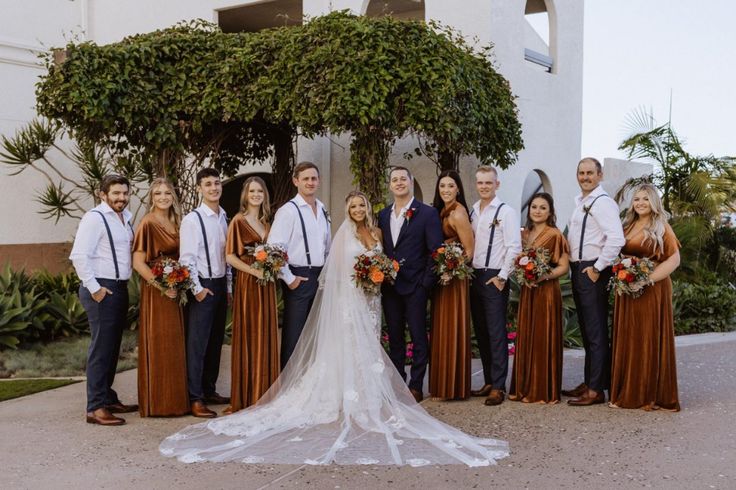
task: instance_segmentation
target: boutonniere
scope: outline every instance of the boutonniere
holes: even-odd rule
[[[411,208],[404,211],[403,216],[403,217],[407,223],[411,220],[414,215],[416,208]]]
[[[592,215],[591,210],[592,205],[584,205],[583,208],[584,214],[591,215]]]
[[[493,220],[489,226],[489,228],[500,226],[502,220],[498,218],[497,218]]]

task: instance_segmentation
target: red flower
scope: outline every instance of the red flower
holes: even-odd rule
[[[635,282],[634,281],[635,279],[634,275],[630,274],[628,274],[626,278],[626,282],[629,283]]]

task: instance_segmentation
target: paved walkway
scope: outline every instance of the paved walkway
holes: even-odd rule
[[[603,405],[578,409],[562,404],[552,406],[530,405],[508,402],[498,407],[484,407],[479,399],[462,402],[423,402],[427,410],[438,418],[475,435],[509,440],[512,455],[493,467],[469,468],[458,465],[428,467],[251,465],[233,463],[185,465],[159,455],[157,445],[166,436],[197,420],[191,417],[167,419],[140,419],[137,414],[127,415],[127,426],[107,428],[85,424],[83,411],[85,395],[83,383],[0,403],[0,488],[278,488],[353,489],[394,488],[409,489],[510,487],[515,488],[736,488],[736,333],[699,335],[678,339],[678,367],[682,412],[674,413],[611,409]],[[564,387],[578,383],[582,370],[582,358],[574,351],[565,353]],[[119,374],[115,386],[124,401],[135,400],[136,370]],[[226,392],[228,380],[223,378],[221,392]]]

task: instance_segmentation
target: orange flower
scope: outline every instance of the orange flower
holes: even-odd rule
[[[626,280],[628,274],[627,273],[625,270],[622,270],[618,272],[617,276],[619,280]]]
[[[259,251],[255,253],[255,259],[260,262],[264,262],[267,257],[267,252],[264,250],[259,250]]]
[[[526,270],[528,271],[532,271],[534,268],[534,264],[533,262],[529,262],[525,267]]]
[[[400,267],[399,263],[395,260],[394,261],[393,259],[392,264],[394,271],[398,272]]]
[[[372,268],[370,274],[370,278],[373,283],[378,284],[383,282],[384,278],[384,273],[380,271],[380,270],[376,268]]]
[[[437,253],[441,254],[445,252],[445,247],[441,247],[437,249]]]

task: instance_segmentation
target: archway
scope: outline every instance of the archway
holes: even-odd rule
[[[425,20],[425,5],[423,0],[369,0],[365,9],[365,15],[369,17],[377,17],[390,16],[401,19]]]
[[[260,2],[218,10],[218,24],[224,32],[255,32],[266,28],[301,25],[303,17],[303,0],[272,0]]]
[[[554,66],[554,48],[556,31],[554,11],[550,0],[527,0],[525,7],[524,43],[525,51],[525,59],[547,72],[553,72]]]
[[[523,184],[520,209],[522,225],[525,221],[528,208],[534,195],[539,192],[546,192],[552,195],[552,191],[549,179],[543,171],[534,168],[527,176]]]

